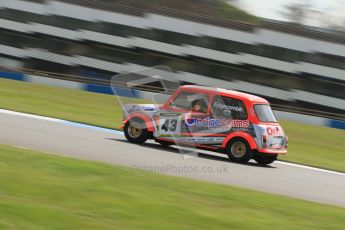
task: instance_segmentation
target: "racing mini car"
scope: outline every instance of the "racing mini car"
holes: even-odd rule
[[[267,100],[260,97],[236,91],[201,86],[189,85],[184,86],[180,86],[175,92],[163,105],[149,104],[125,104],[124,108],[126,116],[121,127],[127,140],[134,143],[142,143],[149,139],[152,139],[161,144],[166,146],[176,144],[186,146],[192,146],[199,149],[203,149],[227,154],[230,160],[239,163],[245,163],[252,159],[261,164],[265,165],[274,162],[277,158],[278,154],[287,154],[288,139],[275,117]]]

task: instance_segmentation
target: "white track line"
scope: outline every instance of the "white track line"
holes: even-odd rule
[[[53,118],[42,116],[36,115],[25,113],[18,112],[2,109],[0,109],[0,113],[8,114],[13,115],[21,116],[37,119],[49,121],[56,122],[60,122],[60,123],[64,122],[64,120]]]
[[[319,168],[314,167],[305,165],[297,164],[288,162],[280,161],[276,161],[274,162],[282,165],[284,165],[291,166],[301,168],[312,170],[316,171],[329,173],[339,175],[345,176],[345,173],[335,171]]]
[[[36,115],[25,113],[12,111],[10,110],[0,109],[0,113],[19,116],[48,121],[60,123],[70,126],[75,126],[85,128],[93,129],[105,132],[108,132],[121,135],[124,132],[115,130],[103,128],[95,126],[73,122],[65,120]],[[275,163],[283,165],[296,167],[310,170],[339,175],[345,176],[345,173],[330,170],[309,166],[298,164],[281,161],[276,161]]]

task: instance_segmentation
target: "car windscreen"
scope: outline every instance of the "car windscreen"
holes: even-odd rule
[[[265,104],[257,104],[253,106],[255,107],[254,108],[256,113],[259,120],[263,122],[277,122],[277,121],[269,105]]]

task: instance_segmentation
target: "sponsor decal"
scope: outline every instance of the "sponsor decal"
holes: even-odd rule
[[[186,127],[187,126],[194,126],[195,122],[196,119],[192,117],[190,113],[189,113],[185,115],[185,119],[184,119]]]
[[[143,105],[142,106],[144,111],[157,111],[158,110],[158,106],[153,104],[145,104]]]
[[[223,142],[225,138],[226,137],[180,137],[172,135],[162,135],[162,137],[164,137],[175,140],[176,141],[184,142],[188,143],[201,144],[219,144]]]
[[[279,128],[277,127],[267,127],[267,134],[271,136],[274,136],[279,135]]]
[[[247,120],[236,120],[220,119],[216,119],[208,117],[202,118],[194,118],[187,114],[185,117],[184,121],[186,126],[191,127],[195,127],[212,128],[227,127],[232,128],[230,127],[237,128],[245,128],[249,127],[249,121]]]
[[[219,109],[226,110],[241,112],[243,111],[243,108],[238,106],[233,106],[227,105],[217,102],[215,102],[214,107]]]
[[[138,104],[134,105],[128,104],[124,106],[124,108],[127,112],[128,113],[139,112],[143,111],[148,112],[154,112],[158,110],[158,106],[151,104]]]
[[[153,108],[147,107],[143,109],[145,110],[143,111],[155,111],[155,108],[151,107]]]

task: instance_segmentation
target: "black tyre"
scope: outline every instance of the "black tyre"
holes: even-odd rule
[[[259,155],[254,156],[254,160],[258,163],[262,165],[267,165],[273,163],[276,159],[277,161],[277,154],[268,155],[268,154],[265,155],[261,154],[257,154]]]
[[[143,143],[148,139],[150,135],[145,126],[145,122],[140,119],[133,119],[131,120],[125,124],[124,131],[125,136],[126,138],[129,142],[138,143]]]
[[[252,158],[253,154],[253,150],[251,150],[249,144],[244,139],[240,138],[234,138],[236,139],[232,139],[228,144],[226,148],[226,153],[231,161],[239,163],[246,163]]]

